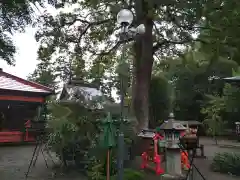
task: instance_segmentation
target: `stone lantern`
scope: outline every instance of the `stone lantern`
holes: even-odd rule
[[[181,132],[186,130],[186,126],[185,128],[181,123],[174,120],[174,116],[173,113],[171,113],[168,121],[163,123],[160,127],[160,129],[164,131],[166,153],[166,171],[165,169],[166,174],[163,176],[172,176],[170,177],[174,179],[174,177],[178,178],[182,176],[181,163],[181,150],[179,145],[180,141],[180,136]]]
[[[155,134],[154,130],[146,129],[145,130],[141,130],[143,131],[139,133],[138,136],[138,141],[136,150],[137,154],[137,155],[141,155],[143,152],[148,151],[151,146],[152,146],[153,142],[153,138]]]

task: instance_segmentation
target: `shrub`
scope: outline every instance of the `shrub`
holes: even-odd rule
[[[211,169],[216,172],[225,173],[226,173],[234,175],[240,176],[240,154],[238,153],[230,153],[224,152],[226,153],[218,153],[214,156],[213,161],[213,163],[211,165]]]
[[[144,178],[144,174],[143,172],[131,169],[124,169],[124,173],[123,180],[143,180]],[[110,179],[112,180],[116,180],[117,178],[117,176],[115,176]]]
[[[102,129],[99,119],[102,119],[105,115],[105,111],[97,111],[89,110],[76,103],[60,103],[56,104],[52,103],[49,109],[51,110],[51,117],[48,122],[48,127],[52,130],[49,136],[48,143],[49,148],[57,154],[63,162],[66,167],[69,161],[77,166],[83,173],[88,173],[89,179],[96,180],[101,180],[101,178],[106,176],[106,150],[99,146],[99,136]],[[132,136],[136,134],[133,131],[133,127],[127,123],[123,127],[125,138],[126,147],[132,145]],[[111,149],[111,168],[110,172],[113,177],[116,173],[116,148]]]
[[[143,180],[144,178],[144,174],[142,172],[130,169],[125,169],[124,172],[124,178],[122,179],[127,180]]]

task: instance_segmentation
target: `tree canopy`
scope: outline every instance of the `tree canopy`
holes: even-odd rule
[[[148,126],[149,120],[149,110],[148,106],[151,75],[153,70],[166,72],[168,77],[175,78],[175,88],[180,88],[175,90],[175,107],[179,106],[183,102],[185,107],[189,99],[193,99],[199,102],[205,98],[203,94],[213,90],[216,94],[222,92],[223,83],[216,81],[210,83],[209,78],[217,76],[219,78],[231,75],[232,68],[238,67],[238,44],[236,39],[239,39],[235,29],[238,23],[238,10],[237,1],[212,1],[208,0],[194,1],[189,1],[185,0],[181,1],[174,0],[168,1],[145,0],[139,1],[135,0],[125,1],[104,0],[102,1],[93,0],[69,1],[65,0],[60,2],[60,6],[56,5],[57,15],[45,14],[38,19],[39,29],[36,35],[36,40],[40,42],[39,52],[38,50],[39,59],[50,64],[55,76],[64,81],[72,77],[78,78],[96,83],[109,94],[112,88],[119,88],[117,82],[119,79],[116,69],[120,65],[121,53],[124,47],[126,62],[131,72],[127,75],[132,77],[128,79],[131,90],[133,109],[136,116],[139,122],[139,128],[144,128]],[[119,27],[116,23],[116,16],[121,8],[126,8],[132,11],[134,15],[134,20],[131,27],[135,27],[142,23],[145,25],[146,31],[143,35],[139,35],[134,38],[127,41],[121,41],[118,37]],[[189,92],[193,86],[194,92],[188,93],[183,91],[184,87],[189,87]],[[201,103],[195,106],[198,106],[196,113],[201,109]],[[194,108],[189,100],[187,107]],[[70,6],[70,10],[63,9]]]
[[[31,3],[34,7],[34,3],[38,3],[42,4],[47,1],[41,0],[9,0],[5,1],[1,1],[0,4],[0,11],[1,9],[0,16],[0,58],[1,58],[6,61],[9,65],[13,65],[14,63],[14,58],[13,56],[16,51],[15,47],[11,38],[11,34],[17,31],[24,31],[25,26],[32,23],[33,21],[33,16],[34,12],[32,8],[31,7]],[[48,0],[48,4],[49,3],[53,4],[54,0]]]

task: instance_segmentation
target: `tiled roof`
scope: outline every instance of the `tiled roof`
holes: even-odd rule
[[[172,119],[168,120],[168,121],[163,123],[160,127],[160,129],[165,130],[185,130],[186,128],[180,123]]]
[[[99,90],[95,88],[87,87],[76,85],[64,85],[62,92],[65,90],[67,94],[63,95],[64,96],[60,95],[60,101],[70,101],[79,102],[85,106],[85,107],[97,109],[103,109],[103,104],[107,103],[105,101],[105,99],[103,93]]]
[[[30,92],[47,93],[52,93],[53,91],[49,88],[39,84],[25,80],[9,74],[2,71],[0,71],[0,89],[9,90],[19,91]]]

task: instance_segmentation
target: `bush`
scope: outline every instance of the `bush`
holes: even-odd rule
[[[228,153],[224,152],[226,153],[218,153],[214,156],[213,161],[213,163],[211,165],[211,169],[216,172],[225,173],[240,176],[240,154],[238,153]]]
[[[125,169],[124,172],[124,178],[122,179],[127,180],[143,180],[144,178],[144,174],[142,172],[130,169]]]
[[[144,178],[144,173],[140,172],[142,171],[138,171],[131,169],[124,169],[124,173],[123,180],[143,180]],[[111,178],[111,180],[115,180],[118,178],[115,176]]]
[[[102,164],[101,163],[96,165],[95,165],[92,170],[92,171],[88,173],[88,178],[92,180],[105,180],[106,178],[106,174],[102,172],[100,172],[104,169]],[[124,171],[123,180],[144,180],[144,173],[142,173],[142,172],[131,169],[124,169]],[[110,174],[111,175],[110,179],[113,180],[117,180],[117,174],[114,175]]]
[[[106,176],[106,150],[102,148],[99,144],[99,136],[102,130],[102,126],[98,120],[106,116],[104,111],[91,111],[83,107],[79,104],[75,103],[52,103],[49,108],[51,111],[51,116],[48,122],[48,127],[52,130],[49,136],[48,143],[48,147],[58,155],[66,167],[69,161],[74,165],[76,165],[82,172],[87,174],[91,180],[100,180]],[[133,130],[133,125],[125,124],[123,128],[124,130],[125,140],[126,146],[130,146],[132,143],[132,138],[135,134]],[[116,147],[111,150],[111,168],[110,173],[113,177],[116,173]]]
[[[48,106],[51,111],[51,116],[48,121],[48,127],[52,130],[49,136],[48,143],[49,148],[57,154],[64,163],[66,167],[68,161],[74,162],[78,167],[84,171],[88,165],[89,161],[89,152],[93,143],[98,136],[99,132],[99,128],[96,124],[96,120],[98,119],[98,112],[90,112],[79,104],[76,103],[68,104],[53,103]]]

